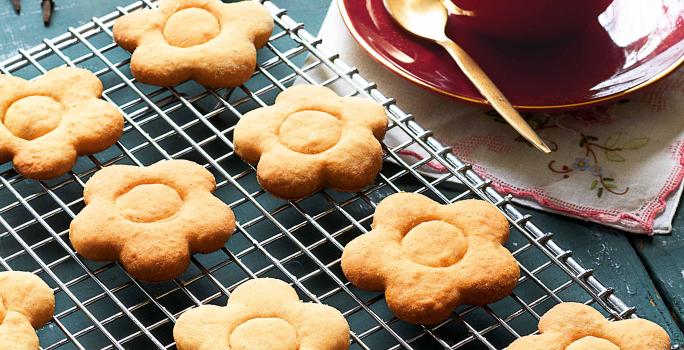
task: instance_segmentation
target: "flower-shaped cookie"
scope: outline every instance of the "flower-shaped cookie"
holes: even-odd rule
[[[76,68],[65,67],[54,69],[32,81],[27,81],[16,77],[0,74],[0,162],[12,160],[16,171],[28,178],[49,179],[62,175],[70,170],[76,161],[78,155],[97,153],[113,145],[123,132],[124,121],[122,115],[114,106],[100,99],[103,87],[98,78],[87,70]]]
[[[232,210],[212,194],[216,185],[213,175],[198,164],[184,160],[171,160],[160,162],[146,168],[122,165],[109,166],[97,172],[85,185],[84,194],[85,207],[72,221],[70,229],[70,240],[76,251],[86,258],[99,261],[117,260],[132,275],[141,280],[153,282],[168,280],[178,276],[188,267],[191,253],[208,253],[222,248],[235,230],[235,220]]]
[[[130,68],[137,81],[162,86],[173,86],[192,78],[203,85],[211,87],[232,87],[240,85],[250,78],[256,67],[256,49],[265,45],[272,31],[274,23],[267,9],[256,1],[245,1],[234,3],[223,3],[219,0],[161,0],[157,9],[135,11],[120,18],[114,24],[113,32],[116,43],[132,53]]]
[[[540,335],[534,335],[523,337],[513,342],[507,349],[512,350],[666,350],[670,349],[670,342],[668,334],[658,325],[650,321],[642,319],[631,319],[614,322],[609,322],[596,310],[589,306],[577,303],[562,303],[552,308],[540,319],[539,326]]]
[[[281,198],[292,199],[302,198],[326,186],[343,191],[357,191],[370,184],[379,172],[382,164],[382,148],[379,142],[384,136],[387,126],[387,116],[382,105],[366,99],[338,97],[331,89],[310,85],[297,85],[284,91],[277,97],[275,105],[257,109],[248,113],[238,122],[234,131],[235,152],[248,163],[257,163],[257,178],[263,188]]]
[[[374,215],[373,230],[354,239],[345,247],[341,262],[343,272],[350,282],[359,288],[376,291],[384,291],[388,306],[400,319],[417,324],[435,324],[446,319],[457,305],[462,303],[481,305],[499,300],[512,292],[519,278],[519,268],[515,259],[502,244],[507,240],[509,231],[507,219],[492,205],[480,200],[465,200],[447,205],[441,205],[422,195],[413,193],[398,193],[385,198],[378,206]]]
[[[270,278],[261,278],[248,281],[236,288],[230,297],[226,307],[206,305],[185,312],[178,320],[173,331],[178,350],[340,350],[349,348],[349,326],[340,312],[330,306],[301,302],[295,290],[283,281]]]
[[[47,323],[53,316],[55,304],[55,299],[51,288],[37,276],[29,272],[0,272],[0,350],[40,350],[39,340],[34,330]]]

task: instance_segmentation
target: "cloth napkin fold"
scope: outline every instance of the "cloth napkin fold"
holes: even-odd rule
[[[515,195],[518,203],[543,210],[591,221],[635,233],[650,234],[671,232],[674,213],[681,197],[684,168],[684,71],[680,70],[653,86],[614,104],[579,111],[560,113],[526,113],[525,117],[554,151],[549,155],[543,155],[527,143],[491,109],[463,104],[450,98],[426,91],[394,75],[375,61],[357,45],[346,29],[334,1],[319,33],[327,47],[335,49],[347,63],[357,67],[368,80],[376,82],[386,95],[396,98],[399,106],[411,114],[441,142],[452,147],[455,154],[473,165],[476,172],[492,180],[496,189],[503,193]],[[413,163],[427,156],[419,147],[412,147],[401,152],[406,162]],[[438,175],[444,171],[439,164],[429,163],[421,168],[424,173]],[[385,140],[390,146],[403,143],[402,134],[389,132]],[[313,73],[325,80],[326,72],[321,69]]]

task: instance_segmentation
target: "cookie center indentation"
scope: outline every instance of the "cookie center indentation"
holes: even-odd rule
[[[163,31],[163,35],[165,39],[170,45],[183,48],[194,46],[207,42],[217,36],[220,32],[220,25],[217,19],[213,14],[206,10],[198,8],[186,8],[175,13],[168,19]]]
[[[42,136],[57,128],[61,121],[64,111],[63,107],[60,103],[49,97],[45,96],[28,96],[16,101],[8,108],[2,121],[6,128],[15,136],[27,140],[32,140]]]
[[[419,224],[409,231],[403,238],[401,242],[402,251],[404,255],[416,263],[427,266],[436,267],[445,267],[450,266],[460,261],[466,252],[468,247],[467,239],[457,227],[442,221],[428,221]]]
[[[334,146],[339,141],[342,130],[339,120],[331,114],[319,111],[310,110],[292,113],[280,126],[279,135],[280,142],[287,147],[297,152],[307,154],[314,154],[322,152]]]
[[[162,184],[143,184],[135,187],[126,193],[117,198],[116,202],[116,206],[120,214],[125,218],[131,221],[141,223],[150,223],[168,218],[177,213],[183,205],[183,201],[177,191],[170,187]]]
[[[297,350],[299,346],[298,338],[296,330],[291,324],[284,320],[279,318],[256,318],[247,321],[235,328],[230,336],[230,348],[233,350]]]
[[[587,336],[580,339],[574,342],[565,348],[565,350],[620,350],[620,348],[609,340],[604,339],[591,336]]]

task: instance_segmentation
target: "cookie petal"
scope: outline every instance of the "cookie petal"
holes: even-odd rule
[[[201,253],[209,253],[222,248],[234,232],[236,226],[235,217],[230,207],[217,198],[207,192],[197,192],[194,196],[186,200],[181,216],[177,217],[172,224],[176,230],[186,233],[186,237],[189,243],[191,251]],[[202,212],[201,216],[195,215]]]
[[[510,294],[517,284],[520,273],[518,263],[508,250],[497,243],[472,235],[468,240],[468,249],[463,259],[454,266],[457,272],[454,278],[459,281],[458,285],[464,303],[476,305],[484,305],[501,299]]]
[[[164,5],[160,5],[160,11],[146,9],[133,12],[121,17],[115,21],[113,28],[113,33],[114,39],[118,45],[128,51],[133,51],[139,45],[145,41],[153,41],[163,39],[162,32],[163,24],[165,16],[159,13],[165,13]]]
[[[439,205],[428,197],[415,193],[398,193],[389,196],[382,200],[375,211],[373,222],[373,227],[390,227],[405,233],[421,222],[439,219],[437,215]]]
[[[0,74],[0,120],[4,120],[7,110],[13,103],[27,95],[28,82],[20,78],[7,75]],[[17,143],[17,138],[7,128],[4,123],[0,122],[0,162],[5,162],[12,159],[13,154],[13,150]]]
[[[45,324],[52,318],[55,305],[55,299],[51,288],[41,279],[37,276],[29,272],[11,271],[9,272],[0,272],[0,297],[4,302],[7,313],[4,322],[7,322],[13,313],[17,313],[23,315],[28,322],[30,327],[37,329]]]
[[[379,140],[383,140],[388,124],[388,118],[383,106],[374,101],[364,98],[357,97],[347,98],[342,114],[343,118],[354,124],[371,130],[375,138]]]
[[[25,177],[32,179],[47,180],[65,174],[70,171],[76,162],[77,156],[77,151],[71,143],[68,143],[52,134],[48,134],[43,137],[27,142],[22,142],[21,146],[14,149],[13,162],[14,168]]]
[[[284,315],[284,319],[294,326],[299,337],[299,349],[304,350],[315,350],[319,349],[336,350],[345,350],[349,348],[349,325],[339,311],[329,306],[312,303],[292,303]]]
[[[84,199],[86,206],[96,198],[101,198],[109,203],[113,203],[117,196],[129,189],[131,179],[138,179],[140,171],[139,168],[126,165],[112,165],[103,168],[96,172],[86,183],[84,189]]]
[[[414,324],[424,324],[429,325],[436,324],[448,318],[452,311],[461,301],[458,284],[455,280],[447,280],[442,273],[436,272],[433,268],[411,264],[401,264],[397,271],[403,272],[391,274],[385,293],[385,297],[389,308],[401,319]]]
[[[506,350],[564,350],[567,344],[567,342],[556,334],[543,334],[539,335],[526,336],[518,339],[508,346]]]
[[[365,128],[350,128],[345,130],[341,139],[333,148],[327,151],[328,154],[325,160],[325,169],[326,185],[335,189],[349,192],[361,190],[372,183],[382,167],[382,158],[383,152],[380,144]]]
[[[648,349],[665,350],[670,349],[670,340],[666,331],[655,323],[644,319],[630,319],[612,323],[607,326],[608,329],[604,337],[620,347],[621,350],[633,350]]]
[[[280,146],[262,155],[257,168],[257,178],[262,187],[271,193],[281,198],[288,199],[302,198],[315,192],[322,188],[324,184],[324,177],[323,175],[324,167],[318,157],[300,154],[292,151],[282,146]]]
[[[229,31],[239,30],[244,32],[245,38],[252,42],[255,47],[259,48],[265,45],[269,38],[274,26],[274,22],[268,10],[263,6],[255,2],[245,1],[228,4],[230,6],[218,6],[213,3],[210,6],[220,11],[221,15],[220,21],[223,26],[230,26]],[[249,16],[240,15],[248,12]]]
[[[170,46],[168,44],[155,41],[136,48],[131,57],[130,69],[136,79],[140,82],[160,86],[174,86],[191,78],[192,72],[187,68],[189,61],[184,57],[178,58],[178,49]]]
[[[216,181],[213,175],[201,165],[191,161],[180,159],[164,160],[156,163],[144,169],[144,178],[153,179],[160,183],[169,183],[179,192],[182,197],[186,197],[191,196],[193,192],[200,190],[202,191],[213,192],[216,186]]]
[[[387,284],[387,280],[391,272],[396,270],[392,263],[397,261],[401,258],[398,243],[399,232],[382,232],[372,231],[354,239],[345,246],[341,260],[341,266],[344,274],[351,283],[356,286],[367,290],[378,291],[384,290]]]
[[[267,312],[272,312],[276,310],[282,310],[283,305],[292,302],[299,302],[299,298],[295,290],[286,283],[280,280],[271,278],[260,278],[250,280],[242,284],[235,289],[231,295],[228,302],[228,306],[240,305],[253,310],[263,310]]]
[[[596,331],[601,334],[606,322],[602,314],[596,310],[583,304],[577,303],[562,303],[555,306],[546,313],[540,320],[539,325],[539,329],[541,333],[557,333],[572,334],[574,339],[578,339],[583,337],[592,335]]]
[[[62,119],[63,126],[67,128],[69,134],[75,139],[74,144],[79,154],[91,154],[100,152],[115,144],[122,134],[124,126],[124,121],[122,116],[118,109],[109,103],[98,99],[90,99],[72,107],[67,112]]]
[[[94,199],[92,195],[86,206],[72,221],[70,225],[69,238],[72,245],[77,252],[87,259],[98,261],[107,261],[117,259],[132,233],[127,226],[111,203],[101,197]],[[86,187],[92,183],[89,181]]]
[[[4,115],[10,105],[18,99],[27,96],[28,83],[26,80],[8,75],[0,74],[0,116],[4,117]]]
[[[187,70],[191,72],[190,79],[193,79],[203,86],[215,88],[228,87],[235,87],[241,85],[250,79],[256,68],[257,59],[256,58],[257,52],[252,42],[247,40],[238,40],[231,38],[221,41],[222,37],[218,37],[213,41],[206,44],[191,48],[185,54],[186,57],[191,56],[194,61],[200,60],[201,64],[194,64]]]
[[[120,254],[119,259],[125,270],[137,279],[149,282],[158,282],[170,280],[182,274],[190,264],[190,254],[188,243],[185,237],[179,237],[175,235],[169,235],[164,231],[160,230],[155,233],[143,229],[137,225],[131,225],[128,232],[133,232],[125,243]]]
[[[449,222],[463,230],[467,236],[477,236],[502,244],[507,241],[509,234],[509,223],[503,214],[494,206],[486,202],[479,200],[463,200],[440,208],[442,216]]]
[[[244,160],[249,163],[256,164],[263,153],[279,145],[277,133],[282,123],[293,110],[282,110],[272,106],[253,110],[245,114],[238,122],[234,130],[233,140],[236,153]]]
[[[276,99],[276,104],[280,104],[292,106],[297,110],[306,110],[310,109],[317,110],[323,110],[329,113],[337,111],[341,106],[340,97],[331,90],[323,86],[309,85],[304,84],[302,85],[295,85],[285,90],[278,95]]]
[[[80,104],[85,100],[100,98],[103,88],[101,81],[93,74],[87,70],[81,68],[67,67],[60,67],[49,71],[37,79],[29,83],[32,95],[39,95],[50,96],[68,108],[74,105]]]
[[[9,312],[2,323],[0,323],[0,349],[18,349],[22,350],[39,349],[39,340],[34,329],[24,316],[16,312]]]
[[[0,163],[6,162],[12,159],[13,155],[13,150],[15,146],[15,142],[14,138],[4,127],[0,126]]]
[[[189,310],[181,315],[174,327],[173,334],[179,350],[228,349],[229,339],[230,333],[225,331],[236,326],[235,321],[231,321],[230,313],[226,308],[213,305],[204,305],[197,308]]]

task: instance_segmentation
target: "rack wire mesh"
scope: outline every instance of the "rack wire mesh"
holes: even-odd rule
[[[0,72],[31,79],[57,66],[79,66],[95,72],[105,86],[103,97],[119,107],[127,119],[124,135],[116,145],[99,154],[81,158],[71,173],[50,181],[28,181],[17,174],[9,164],[0,165],[0,270],[31,270],[49,283],[57,297],[57,310],[51,322],[38,332],[43,349],[82,349],[175,348],[171,329],[181,313],[200,304],[224,304],[233,289],[247,279],[268,276],[290,281],[304,300],[328,304],[342,311],[352,327],[352,349],[504,349],[514,338],[534,332],[540,315],[561,301],[578,301],[597,306],[610,319],[636,317],[635,312],[578,263],[545,232],[493,188],[434,138],[374,85],[341,60],[272,1],[262,1],[274,17],[277,26],[267,46],[259,51],[260,64],[252,79],[240,88],[211,90],[190,82],[171,88],[152,87],[136,82],[129,70],[129,54],[112,43],[111,28],[115,19],[126,13],[155,4],[146,0],[131,4],[25,51],[0,63]],[[396,319],[388,310],[382,294],[358,290],[346,281],[340,270],[340,255],[345,244],[355,237],[368,231],[375,206],[386,196],[399,191],[417,191],[444,203],[470,198],[482,198],[496,205],[510,220],[513,232],[507,245],[521,265],[522,277],[513,294],[501,301],[484,307],[461,306],[443,323],[429,327],[409,325]],[[68,238],[69,222],[83,206],[82,186],[99,168],[112,164],[150,165],[158,160],[182,157],[202,164],[218,178],[217,196],[231,205],[239,221],[238,231],[223,249],[215,253],[194,256],[188,272],[168,283],[148,284],[133,279],[116,263],[98,263],[82,259],[73,249]],[[385,105],[391,121],[390,128],[405,134],[409,142],[393,147],[385,146],[386,158],[395,164],[386,164],[375,183],[359,193],[340,193],[327,189],[302,200],[289,202],[272,197],[258,186],[253,167],[241,161],[233,152],[232,133],[236,122],[245,111],[272,103],[277,93],[296,80],[318,85],[345,85],[351,94],[369,97]],[[406,164],[397,154],[411,144],[424,148],[431,156],[413,165]],[[423,176],[418,169],[428,162],[438,162],[448,171],[438,179]],[[331,78],[319,82],[310,72],[323,69]],[[462,184],[445,186],[450,179],[457,179]]]

